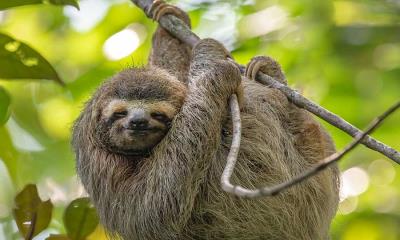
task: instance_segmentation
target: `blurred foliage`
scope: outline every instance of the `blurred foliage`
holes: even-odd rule
[[[0,125],[2,125],[7,121],[9,116],[9,112],[11,100],[9,95],[4,88],[0,87]]]
[[[0,10],[1,10],[13,7],[28,5],[35,4],[41,4],[46,2],[51,4],[58,5],[70,5],[75,7],[79,10],[79,6],[77,0],[46,0],[48,1],[42,0],[13,0],[11,1],[1,1],[0,4]]]
[[[19,231],[25,240],[31,240],[48,227],[52,217],[53,204],[52,204],[50,199],[46,201],[41,200],[38,193],[37,186],[33,184],[27,184],[24,188],[15,198],[15,207],[13,211],[14,218],[18,227]],[[83,240],[93,233],[98,225],[99,221],[95,208],[88,198],[79,198],[72,201],[66,208],[63,216],[64,224],[67,234],[52,234],[46,239],[59,240]]]
[[[82,219],[81,211],[68,216],[64,211],[73,200],[84,195],[84,191],[77,181],[74,166],[74,159],[70,146],[70,127],[85,102],[96,87],[114,73],[126,67],[146,64],[151,44],[151,37],[156,25],[128,0],[81,0],[79,12],[75,0],[15,0],[0,2],[0,17],[0,87],[0,239],[21,239],[16,223],[11,216],[14,205],[14,196],[28,183],[36,183],[41,197],[30,200],[37,203],[49,198],[54,205],[53,217],[47,229],[38,234],[34,239],[68,239],[65,235],[83,237],[90,233],[97,223],[77,235],[65,219]],[[223,42],[232,52],[238,62],[246,64],[253,55],[270,55],[280,62],[285,71],[290,85],[298,89],[307,97],[361,128],[400,97],[400,0],[332,1],[290,0],[176,0],[172,2],[190,13],[194,31],[202,37],[213,37]],[[344,171],[342,201],[331,230],[333,239],[390,239],[400,239],[399,225],[400,221],[400,168],[378,153],[361,146],[340,162],[340,168]],[[400,113],[395,113],[373,134],[376,138],[400,150]],[[332,135],[338,148],[342,148],[351,138],[339,130],[324,123]],[[27,56],[29,64],[42,67],[40,71],[27,74],[21,64]],[[105,239],[104,229],[99,226],[86,239]],[[62,87],[54,81],[30,81],[35,78],[57,80],[59,75],[67,85]],[[14,53],[17,62],[5,61],[4,54]],[[43,2],[52,3],[23,6]],[[53,4],[74,5],[62,7]],[[20,49],[25,55],[17,54]]]
[[[84,239],[93,232],[98,224],[99,220],[95,209],[93,205],[88,198],[78,198],[71,202],[71,203],[67,208],[64,215],[64,224],[66,228],[67,234],[72,240],[80,240]]]
[[[51,219],[52,211],[53,206],[50,200],[48,200],[43,202],[40,198],[38,194],[37,187],[31,184],[25,187],[15,198],[15,207],[13,210],[14,217],[20,232],[24,237],[26,239],[30,240],[35,236],[48,227]]]
[[[25,44],[18,41],[6,35],[0,33],[0,46],[4,46],[0,50],[0,64],[2,67],[0,70],[0,78],[7,79],[52,79],[61,83],[62,82],[55,70],[52,67],[41,55],[31,48]]]

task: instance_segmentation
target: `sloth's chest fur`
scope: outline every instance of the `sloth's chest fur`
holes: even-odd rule
[[[228,115],[222,129],[220,146],[207,172],[205,184],[199,193],[187,229],[187,235],[204,236],[200,239],[276,239],[278,235],[280,239],[320,239],[316,232],[308,232],[301,236],[293,236],[293,232],[299,232],[298,228],[315,223],[305,222],[299,225],[298,219],[304,219],[304,210],[298,207],[308,201],[312,207],[322,204],[330,199],[320,191],[318,180],[309,181],[300,189],[293,188],[272,198],[255,199],[241,199],[224,192],[220,185],[220,177],[225,166],[232,139],[232,124]],[[264,186],[270,186],[281,182],[296,174],[298,170],[304,168],[304,158],[295,147],[293,135],[285,124],[288,117],[288,101],[271,89],[255,90],[255,84],[246,82],[244,87],[253,93],[244,97],[249,104],[245,104],[241,114],[242,128],[241,145],[235,169],[231,179],[231,183],[252,189]],[[312,212],[308,212],[310,220],[319,218],[325,209],[319,208]]]

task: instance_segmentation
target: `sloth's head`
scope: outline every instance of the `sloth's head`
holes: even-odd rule
[[[94,104],[92,111],[94,123],[94,132],[95,138],[100,145],[110,151],[125,155],[137,155],[141,156],[150,153],[154,146],[158,144],[169,130],[172,120],[179,111],[183,103],[186,92],[186,88],[184,84],[178,81],[167,73],[158,69],[129,69],[119,73],[100,87],[94,96],[92,104]]]

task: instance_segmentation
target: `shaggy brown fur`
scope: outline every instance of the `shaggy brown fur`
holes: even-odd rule
[[[232,178],[233,182],[251,188],[278,183],[288,179],[310,167],[316,162],[334,152],[334,147],[330,138],[317,122],[306,112],[292,105],[281,92],[241,77],[238,69],[226,59],[226,50],[214,40],[203,40],[193,49],[190,60],[189,51],[178,50],[183,44],[159,29],[155,36],[150,66],[143,69],[130,69],[105,83],[88,103],[74,127],[73,144],[76,153],[78,174],[96,207],[102,223],[110,233],[119,235],[126,239],[298,239],[327,239],[329,226],[337,208],[338,198],[337,168],[332,167],[274,197],[252,200],[239,198],[223,192],[220,186],[220,177],[224,167],[231,140],[231,122],[229,118],[228,99],[242,81],[244,89],[244,101],[241,115],[243,132],[238,162]],[[181,96],[187,89],[185,101],[173,121],[169,131],[148,157],[129,156],[116,153],[106,147],[104,141],[96,131],[99,125],[99,113],[118,90],[149,89],[155,94],[163,89]],[[174,69],[168,73],[160,68]],[[189,62],[190,68],[186,76]]]

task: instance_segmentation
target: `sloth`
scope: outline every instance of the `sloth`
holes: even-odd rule
[[[228,194],[221,189],[220,182],[232,138],[232,125],[229,111],[228,98],[235,93],[242,93],[241,109],[242,131],[241,146],[236,167],[231,182],[250,188],[276,184],[289,179],[309,168],[325,157],[335,152],[333,142],[327,133],[309,113],[295,106],[278,90],[262,85],[254,80],[256,74],[260,71],[286,84],[285,77],[278,63],[269,57],[256,57],[251,60],[243,77],[237,66],[229,60],[229,52],[216,40],[204,39],[191,48],[159,27],[153,37],[153,45],[147,66],[127,69],[117,74],[102,85],[87,103],[74,125],[72,143],[76,156],[78,174],[98,212],[101,222],[111,237],[116,236],[127,239],[329,239],[329,226],[338,206],[338,171],[336,166],[331,167],[311,178],[273,197],[258,199],[245,199]],[[173,14],[190,26],[189,18],[182,10],[157,1],[149,13],[156,19],[165,14]]]

